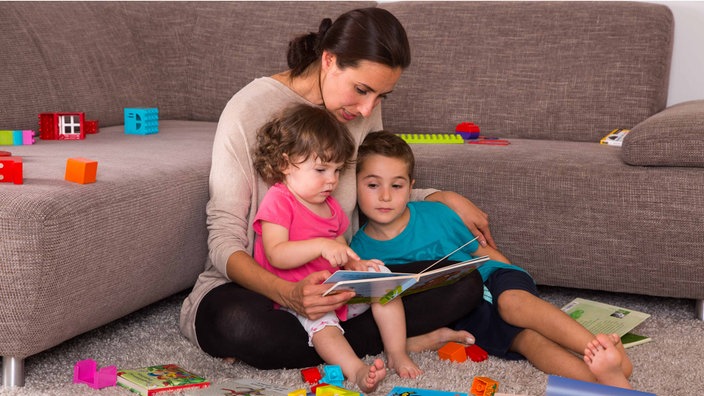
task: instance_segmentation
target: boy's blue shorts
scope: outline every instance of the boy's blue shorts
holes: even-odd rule
[[[524,271],[509,269],[498,269],[490,275],[484,284],[492,294],[494,304],[490,303],[484,300],[468,315],[454,323],[454,329],[469,331],[475,338],[475,343],[491,355],[510,360],[520,360],[525,359],[521,354],[509,350],[515,338],[523,329],[507,323],[502,319],[498,311],[497,302],[500,294],[507,290],[523,290],[537,296],[537,290],[534,280]]]

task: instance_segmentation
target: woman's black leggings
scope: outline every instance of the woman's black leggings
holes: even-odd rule
[[[308,346],[308,336],[295,316],[288,312],[274,308],[273,302],[265,297],[231,282],[213,289],[202,299],[197,312],[195,326],[199,344],[204,351],[215,357],[233,357],[257,368],[264,369],[297,368],[314,366],[323,363],[313,347]],[[403,297],[408,337],[418,336],[442,327],[451,327],[452,323],[465,316],[479,304],[483,295],[482,280],[477,270],[454,284]],[[370,309],[363,314],[341,323],[347,340],[359,356],[375,355],[384,350],[381,338]],[[393,266],[394,272],[419,272],[431,263],[427,261]]]

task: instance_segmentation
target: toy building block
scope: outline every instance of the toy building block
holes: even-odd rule
[[[438,354],[440,359],[453,361],[459,363],[463,362],[467,360],[467,356],[464,345],[454,342],[449,342],[438,350]]]
[[[40,113],[38,117],[39,119],[39,135],[42,140],[80,140],[85,139],[85,114],[81,112],[55,112],[53,113]]]
[[[9,130],[0,130],[0,145],[14,145],[14,136],[13,131]]]
[[[343,387],[344,381],[344,376],[341,369],[340,365],[325,365],[323,368],[323,376],[320,382],[325,382],[325,383],[339,387]]]
[[[480,362],[486,360],[488,357],[488,353],[479,346],[473,344],[465,347],[466,355],[474,362]]]
[[[23,184],[23,165],[21,157],[7,156],[0,156],[0,182],[19,184]]]
[[[310,384],[315,384],[319,383],[322,378],[322,376],[320,372],[317,367],[309,367],[311,368],[302,369],[301,372],[303,380]]]
[[[301,388],[288,393],[288,395],[286,396],[306,396],[308,392],[307,391],[305,388]]]
[[[86,135],[87,134],[95,134],[99,132],[99,125],[97,120],[85,120],[84,126]]]
[[[462,122],[456,126],[455,131],[458,134],[464,139],[470,140],[479,138],[480,132],[480,128],[476,124],[469,122]]]
[[[428,133],[424,134],[409,133],[411,134],[398,134],[403,140],[410,144],[464,144],[464,141],[460,135],[456,134]]]
[[[493,396],[498,390],[498,382],[488,377],[475,377],[473,381],[472,386],[470,391],[471,395],[478,396]]]
[[[66,165],[65,180],[77,183],[84,184],[92,183],[96,181],[97,168],[98,164],[97,161],[81,158],[69,158]]]
[[[115,386],[117,379],[117,370],[116,366],[111,366],[103,367],[97,370],[97,364],[93,359],[80,360],[75,364],[74,368],[73,383],[83,383],[95,389],[101,389],[110,386]]]
[[[315,394],[317,396],[360,396],[360,393],[343,388],[343,387],[331,385],[327,385],[321,386],[316,387]]]
[[[34,131],[30,130],[0,130],[0,145],[30,145],[35,143],[34,135]]]
[[[0,157],[8,157],[12,155],[11,152],[5,151],[0,151]]]
[[[145,135],[158,133],[158,108],[124,108],[124,130],[125,134],[132,134]]]

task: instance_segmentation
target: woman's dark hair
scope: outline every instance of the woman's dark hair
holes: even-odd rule
[[[413,180],[415,163],[414,154],[409,144],[396,134],[382,129],[381,131],[371,132],[367,135],[358,149],[356,164],[356,171],[359,173],[365,162],[372,155],[378,155],[389,158],[398,159],[406,163],[409,180]]]
[[[325,109],[304,104],[300,104],[291,106],[262,126],[257,135],[253,164],[256,170],[265,182],[271,184],[284,181],[283,171],[287,165],[301,163],[313,156],[320,158],[324,163],[344,163],[346,167],[352,163],[355,151],[355,143],[346,126],[338,121],[335,116]]]
[[[409,42],[404,28],[395,16],[388,11],[380,8],[363,8],[349,11],[337,18],[333,24],[330,18],[322,19],[318,31],[296,37],[289,44],[287,57],[288,65],[291,70],[291,77],[301,76],[310,65],[319,60],[324,50],[337,55],[337,66],[341,68],[356,67],[361,60],[365,60],[383,64],[392,68],[406,69],[410,64],[411,59]]]

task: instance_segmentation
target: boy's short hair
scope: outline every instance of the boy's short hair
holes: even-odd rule
[[[399,159],[406,163],[408,172],[409,180],[413,180],[413,176],[415,163],[414,155],[412,149],[400,136],[385,130],[372,132],[367,135],[358,150],[356,165],[356,171],[359,172],[368,157],[375,154],[391,158]]]

